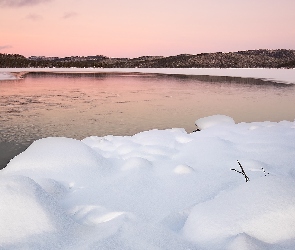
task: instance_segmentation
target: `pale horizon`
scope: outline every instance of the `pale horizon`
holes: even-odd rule
[[[7,53],[20,54],[26,56],[55,56],[59,57],[74,56],[103,55],[109,57],[122,57],[133,58],[141,56],[171,56],[181,54],[192,54],[218,52],[231,52],[260,49],[295,49],[295,30],[290,28],[291,24],[295,23],[295,16],[293,12],[295,8],[295,1],[289,0],[262,0],[258,2],[253,0],[244,0],[240,1],[228,0],[223,1],[211,0],[205,2],[197,0],[187,0],[181,3],[177,1],[157,1],[141,2],[133,0],[129,0],[122,2],[115,0],[104,2],[89,0],[81,2],[77,0],[0,0],[0,21],[1,25],[0,36],[0,53]]]

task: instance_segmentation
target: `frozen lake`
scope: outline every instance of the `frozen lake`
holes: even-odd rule
[[[248,78],[238,78],[211,76],[193,76],[153,74],[113,73],[29,73],[21,80],[6,80],[0,81],[0,153],[0,168],[4,167],[10,158],[22,151],[34,140],[46,137],[59,136],[81,139],[93,135],[101,136],[108,135],[132,135],[139,132],[152,129],[185,128],[187,132],[192,132],[196,128],[193,121],[202,117],[217,114],[223,114],[234,118],[235,122],[269,121],[294,120],[295,116],[294,102],[295,98],[295,85],[262,81]]]

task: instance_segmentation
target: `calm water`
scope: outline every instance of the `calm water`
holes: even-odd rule
[[[33,141],[40,138],[51,136],[62,136],[81,139],[91,135],[103,136],[108,134],[117,135],[131,135],[138,132],[155,128],[162,129],[177,127],[185,128],[189,133],[195,129],[194,121],[202,117],[215,114],[223,114],[231,116],[237,122],[295,120],[294,102],[295,98],[295,85],[289,85],[266,82],[252,79],[201,76],[180,76],[144,74],[75,74],[29,73],[22,80],[8,81],[0,81],[0,168],[3,168],[12,157],[25,149]]]

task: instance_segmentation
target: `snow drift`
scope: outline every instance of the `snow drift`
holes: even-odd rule
[[[199,119],[196,123],[202,127],[201,131],[189,134],[183,129],[153,130],[140,133],[133,136],[122,136],[88,137],[81,141],[68,138],[47,138],[36,141],[24,152],[13,159],[0,173],[0,248],[7,249],[178,249],[262,249],[295,249],[295,122],[235,123],[230,117],[220,116]],[[230,169],[240,169],[236,160],[240,161],[250,181],[246,182],[241,174]]]

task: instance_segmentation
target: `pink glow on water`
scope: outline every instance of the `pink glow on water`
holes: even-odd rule
[[[230,116],[237,122],[294,120],[295,110],[290,108],[294,102],[295,94],[295,85],[289,85],[263,82],[258,80],[236,79],[220,77],[167,76],[128,74],[80,74],[31,74],[20,80],[0,81],[0,108],[0,120],[3,132],[0,136],[0,141],[26,141],[51,136],[63,136],[81,139],[91,135],[131,135],[143,131],[152,129],[183,128],[190,132],[196,128],[194,124],[196,119],[215,114],[222,114]]]

